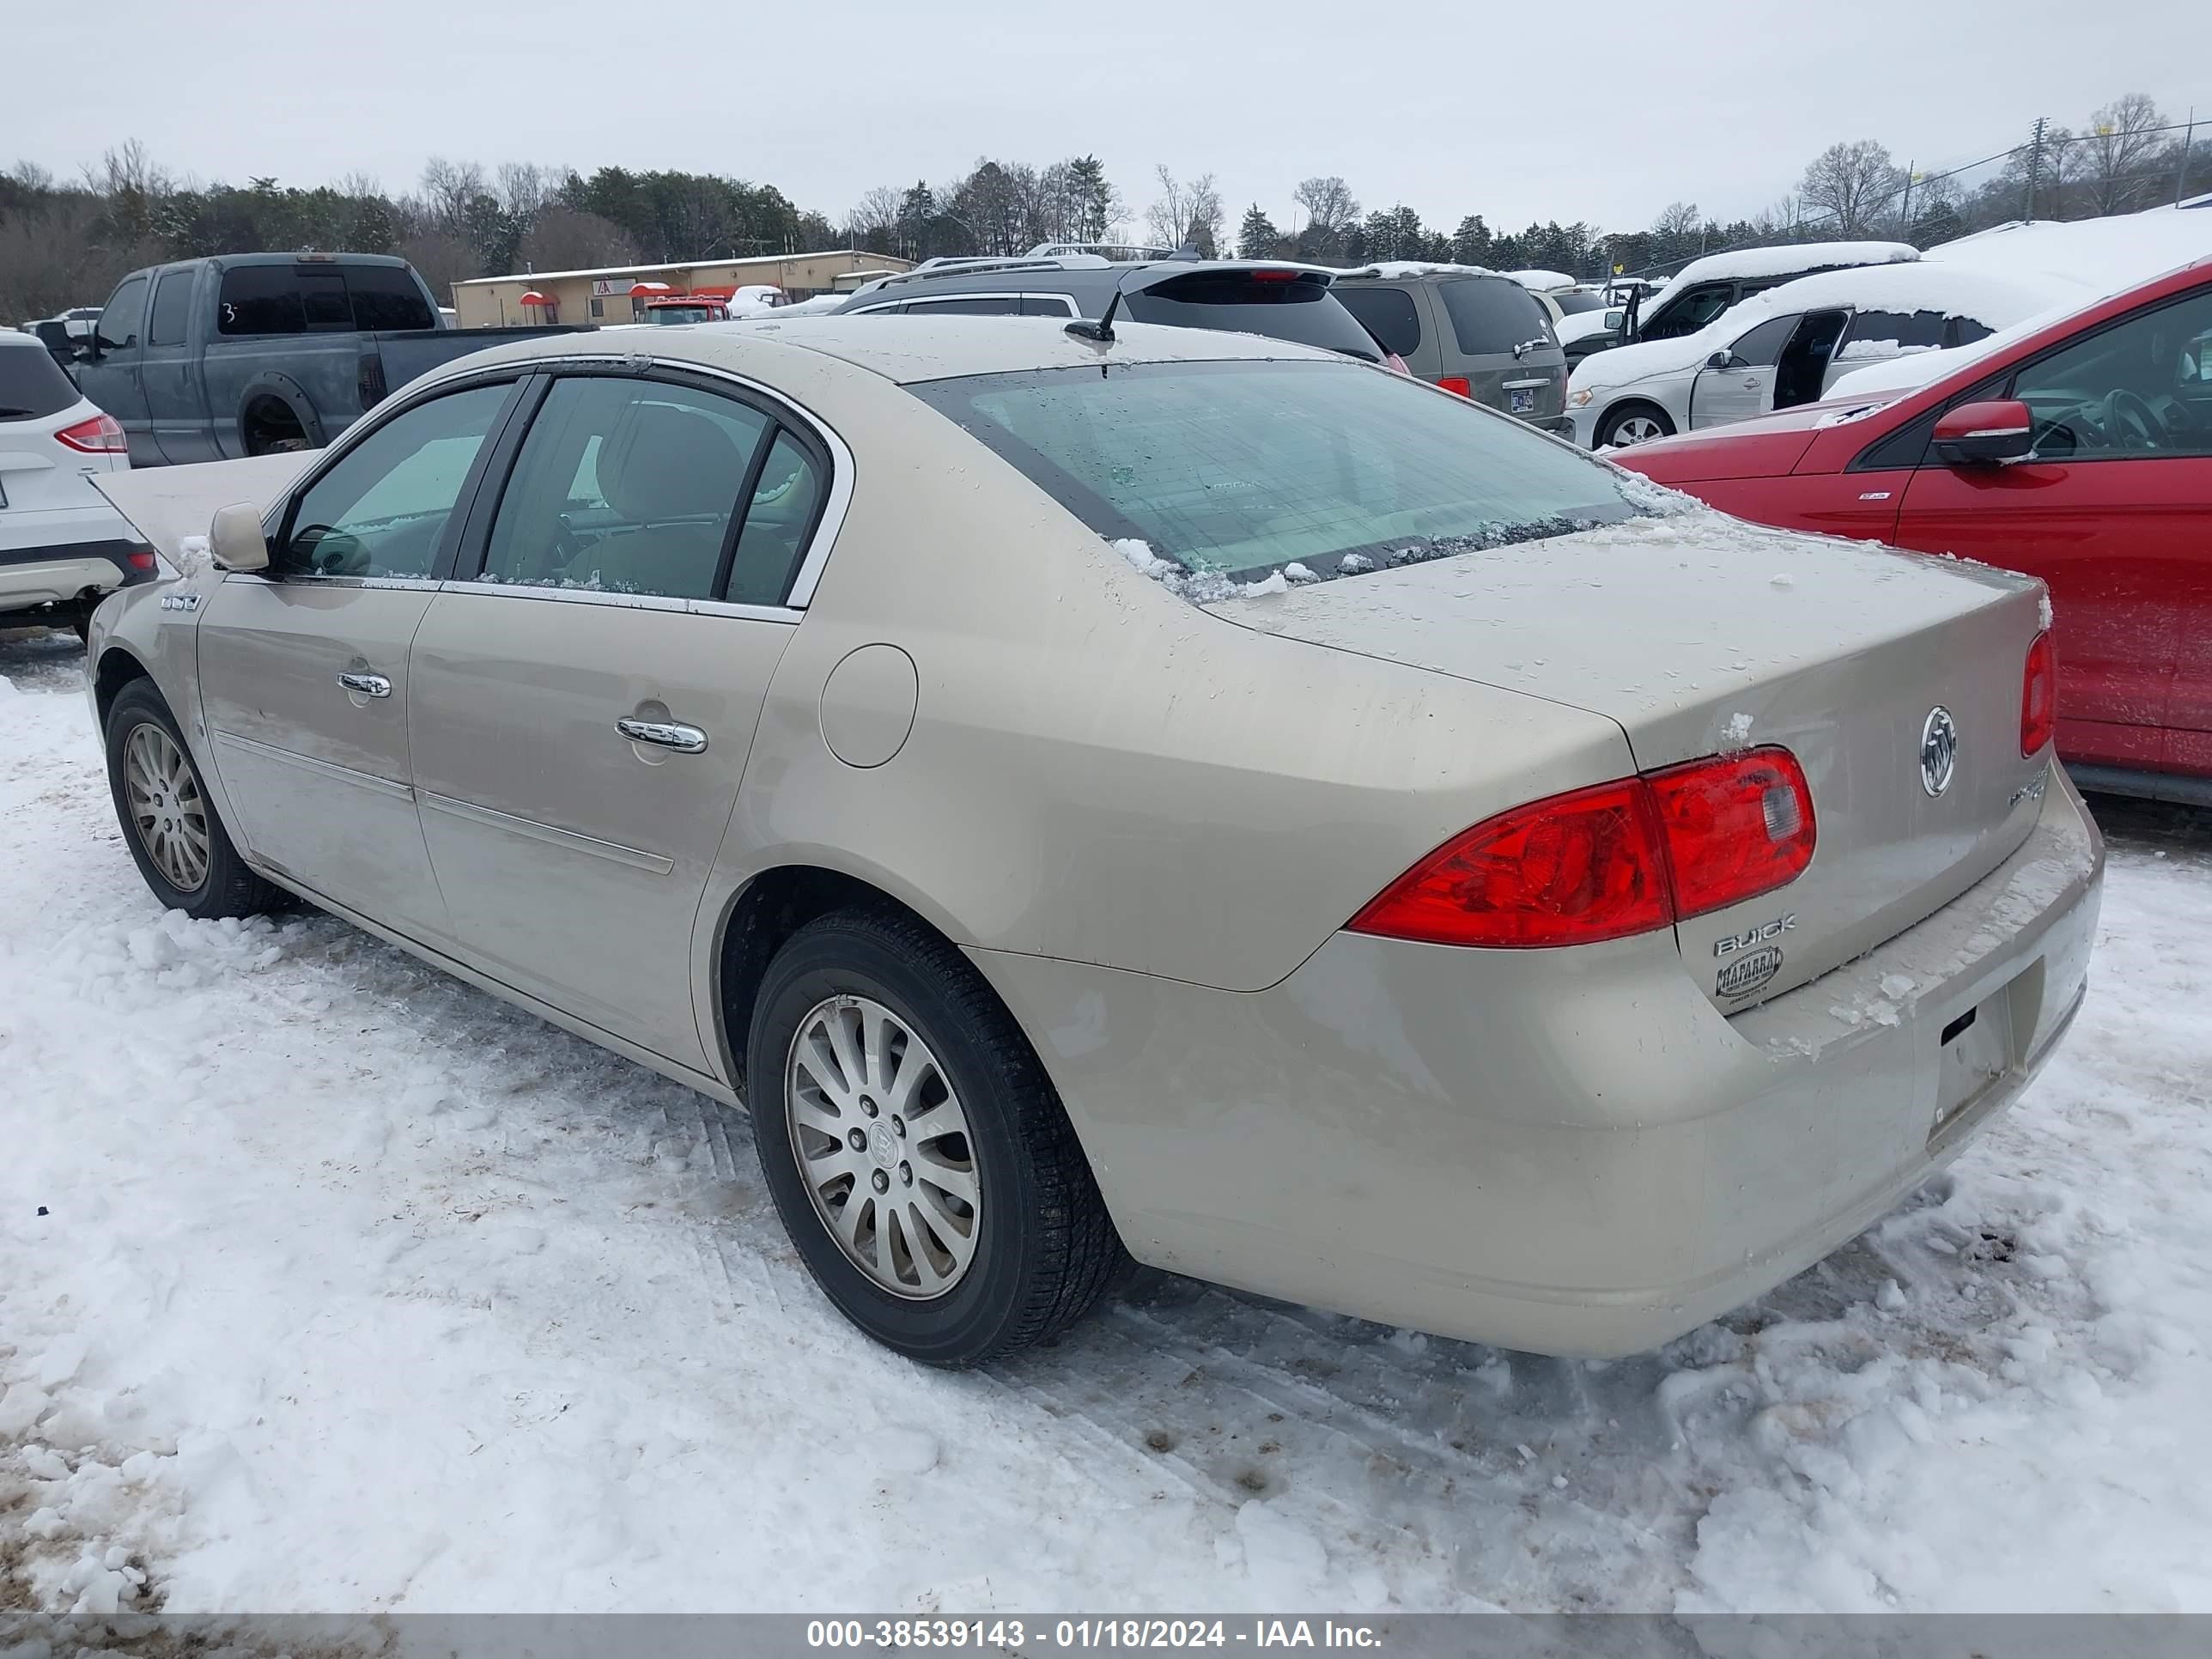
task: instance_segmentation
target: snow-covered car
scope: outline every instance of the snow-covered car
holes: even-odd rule
[[[125,434],[118,423],[85,398],[35,335],[0,331],[0,627],[45,622],[82,630],[98,599],[118,588],[151,577],[156,557],[94,484],[95,477],[129,467]]]
[[[2014,222],[1993,228],[1928,250],[1925,260],[1946,266],[2056,278],[2067,289],[2067,297],[2045,315],[2027,319],[1988,339],[1940,353],[1925,353],[1853,370],[1832,383],[1832,396],[1857,397],[1917,389],[1984,354],[2002,350],[2075,307],[2084,288],[2090,295],[2113,294],[2212,254],[2212,194],[2136,213],[2083,221]]]
[[[1634,293],[1623,337],[1624,344],[1682,337],[1698,332],[1736,304],[1768,288],[1831,270],[1916,261],[1921,255],[1911,244],[1881,241],[1835,241],[1732,249],[1693,259],[1654,294]]]
[[[1565,401],[1577,441],[1588,448],[1620,447],[1682,431],[1720,425],[1820,400],[1836,379],[1853,368],[1968,344],[2064,302],[2094,297],[2079,286],[2054,276],[2005,276],[1923,262],[1846,269],[1766,289],[1691,336],[1647,342],[1588,356],[1573,369]]]
[[[2101,843],[2052,757],[2042,587],[2028,578],[1744,526],[1460,398],[1325,349],[1237,331],[1041,318],[919,316],[666,331],[622,358],[586,336],[529,338],[441,369],[385,400],[289,483],[246,460],[146,477],[171,525],[197,496],[210,557],[174,537],[183,574],[100,607],[88,680],[125,842],[157,901],[192,918],[246,915],[298,894],[503,997],[750,1114],[766,1189],[829,1299],[873,1338],[922,1361],[976,1364],[1060,1330],[1097,1299],[1124,1257],[1382,1322],[1553,1353],[1637,1351],[1725,1311],[1853,1237],[1991,1121],[2052,1052],[2082,997],[2101,883]]]

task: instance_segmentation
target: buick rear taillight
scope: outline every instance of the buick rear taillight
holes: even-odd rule
[[[1468,378],[1462,376],[1447,376],[1440,378],[1437,383],[1442,389],[1464,398],[1472,398],[1471,383]]]
[[[81,453],[119,453],[127,452],[127,440],[121,426],[109,415],[102,413],[89,419],[58,430],[52,435],[61,443]]]
[[[1687,919],[1742,902],[1794,880],[1810,864],[1816,833],[1809,789],[1795,757],[1785,748],[1771,746],[1686,764],[1646,775],[1665,834],[1677,919]]]
[[[1500,813],[1446,842],[1371,902],[1347,926],[1350,931],[1428,943],[1501,948],[1535,948],[1584,944],[1658,930],[1681,920],[1742,902],[1794,880],[1810,863],[1817,840],[1813,805],[1802,770],[1787,749],[1769,747],[1698,761],[1549,798]]]
[[[2033,757],[2051,741],[2055,732],[2057,693],[2055,651],[2049,631],[2039,634],[2029,647],[2024,668],[2021,708],[2021,748],[2023,757]]]

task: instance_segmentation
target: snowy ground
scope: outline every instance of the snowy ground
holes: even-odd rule
[[[2094,993],[2066,1051],[2020,1108],[1931,1191],[1762,1304],[1654,1354],[1603,1368],[1472,1348],[1153,1278],[1053,1350],[989,1376],[927,1373],[871,1348],[826,1308],[781,1237],[739,1116],[499,1004],[328,918],[199,926],[157,912],[117,839],[71,640],[16,633],[0,646],[0,1606],[195,1610],[1454,1608],[2212,1609],[2212,816],[2119,806]]]

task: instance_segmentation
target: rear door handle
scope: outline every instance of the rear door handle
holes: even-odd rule
[[[382,675],[372,673],[343,672],[337,676],[337,683],[348,691],[374,698],[387,698],[392,695],[392,682]]]
[[[708,736],[702,729],[684,723],[623,717],[616,721],[617,731],[629,739],[689,754],[702,753],[708,746]]]

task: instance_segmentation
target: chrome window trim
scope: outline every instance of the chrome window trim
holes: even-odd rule
[[[213,733],[216,744],[267,760],[291,765],[320,775],[360,787],[396,799],[415,800],[416,792],[409,785],[375,775],[361,772],[325,760],[276,747],[219,729]]]
[[[370,578],[320,574],[302,574],[269,579],[256,573],[228,572],[223,577],[224,582],[283,584],[307,583],[340,587],[441,592],[472,592],[520,599],[584,604],[765,622],[794,626],[803,620],[805,612],[798,608],[582,588],[561,588],[528,584],[487,581],[479,577],[441,580],[416,578]]]
[[[451,816],[659,875],[669,875],[673,870],[673,859],[599,839],[425,790],[417,795],[419,805]]]
[[[222,579],[225,583],[258,583],[270,585],[310,584],[364,589],[437,592],[445,586],[441,581],[431,577],[396,577],[355,576],[325,573],[289,573],[280,577],[269,577],[257,572],[227,572]]]
[[[458,578],[440,585],[441,591],[651,611],[670,613],[714,616],[795,625],[803,619],[803,611],[787,606],[769,606],[674,596],[624,592],[580,587],[559,587],[520,582],[490,581],[477,578]]]

